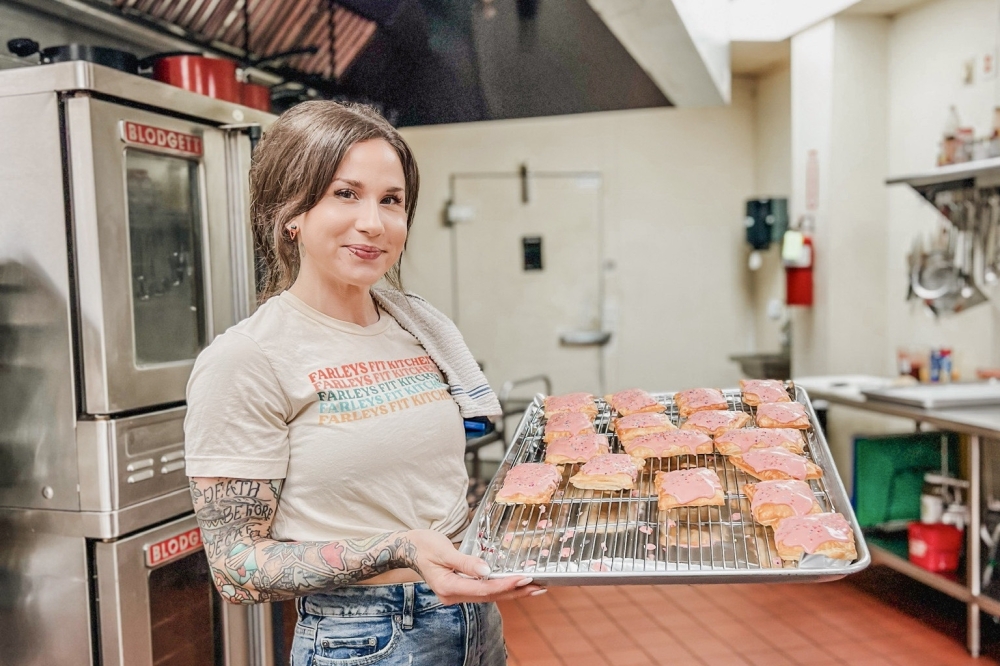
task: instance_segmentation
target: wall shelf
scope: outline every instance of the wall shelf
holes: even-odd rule
[[[908,184],[929,200],[937,191],[975,187],[1000,187],[1000,157],[997,157],[934,168],[926,172],[888,178],[885,184]]]

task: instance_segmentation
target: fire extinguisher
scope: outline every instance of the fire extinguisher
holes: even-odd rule
[[[813,283],[814,253],[813,238],[809,229],[811,225],[803,222],[799,224],[801,230],[790,230],[785,233],[782,246],[782,256],[786,274],[786,305],[813,306]]]

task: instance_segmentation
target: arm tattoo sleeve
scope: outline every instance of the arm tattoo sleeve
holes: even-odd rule
[[[281,484],[281,480],[256,480],[213,478],[193,478],[190,485],[193,502],[216,587],[225,599],[233,603],[253,603],[286,599],[358,582],[395,568],[410,568],[416,570],[416,549],[403,532],[384,533],[367,539],[320,542],[283,542],[271,538],[271,526],[277,507]]]

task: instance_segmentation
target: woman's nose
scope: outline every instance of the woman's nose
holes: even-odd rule
[[[377,201],[369,201],[363,206],[356,221],[356,228],[361,231],[369,235],[377,235],[381,233],[384,227],[381,217],[380,207]]]

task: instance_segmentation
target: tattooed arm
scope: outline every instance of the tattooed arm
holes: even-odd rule
[[[527,579],[476,580],[490,571],[482,560],[458,553],[444,535],[428,530],[390,532],[361,540],[295,542],[274,540],[271,535],[271,527],[279,498],[281,481],[194,477],[190,485],[194,507],[216,587],[225,600],[234,603],[253,603],[280,600],[323,591],[360,582],[395,568],[409,568],[419,573],[444,603],[477,602],[520,597],[540,589]]]

